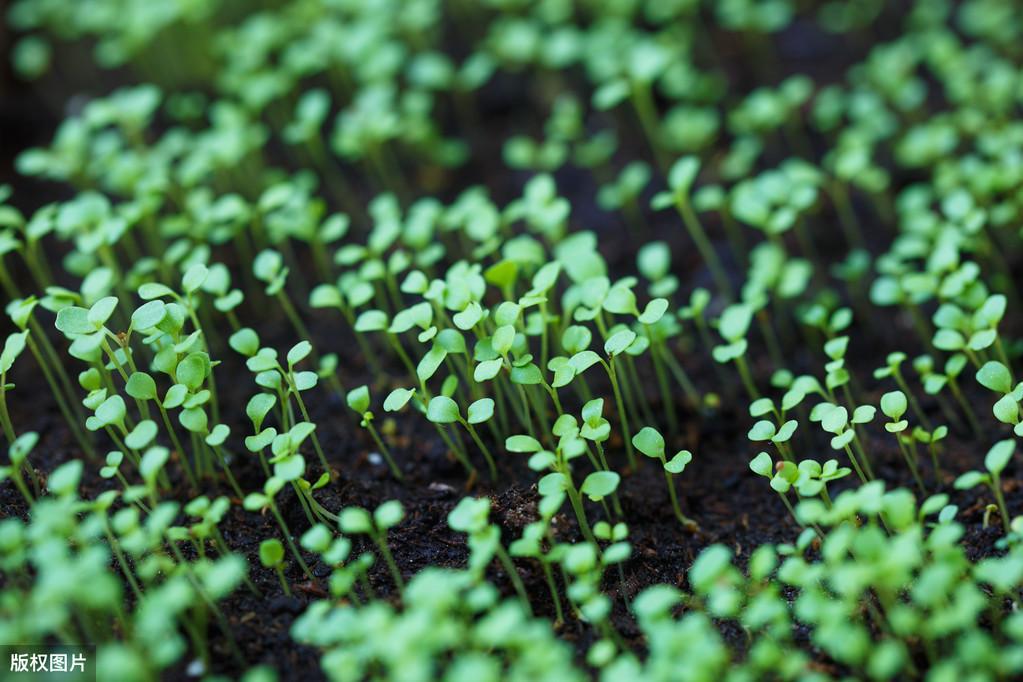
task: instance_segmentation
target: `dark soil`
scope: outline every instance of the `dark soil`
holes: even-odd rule
[[[685,584],[685,572],[700,551],[714,542],[728,545],[742,565],[757,545],[793,541],[800,530],[770,487],[747,468],[757,448],[746,439],[748,401],[731,367],[720,373],[704,348],[682,349],[681,361],[701,390],[720,393],[724,407],[714,413],[681,406],[678,416],[682,434],[670,446],[692,449],[696,457],[679,481],[684,511],[700,523],[699,533],[687,533],[673,518],[663,477],[654,463],[644,462],[623,480],[622,500],[634,556],[625,566],[625,595],[615,572],[609,573],[605,590],[616,598],[615,626],[640,647],[639,635],[623,600],[656,583]],[[390,444],[406,478],[400,485],[390,477],[385,466],[369,461],[373,444],[341,399],[319,388],[308,402],[322,443],[339,479],[317,495],[330,511],[353,505],[373,508],[389,498],[403,502],[407,518],[389,534],[398,567],[407,578],[429,565],[463,567],[468,554],[463,536],[447,528],[446,516],[463,495],[489,495],[506,544],[535,518],[536,475],[525,466],[525,457],[495,450],[499,454],[500,484],[478,479],[472,486],[425,419],[406,412],[394,420]],[[252,577],[263,597],[241,588],[222,605],[247,666],[266,663],[277,669],[282,680],[322,680],[317,653],[293,643],[288,629],[309,602],[327,595],[328,569],[307,556],[318,580],[309,582],[294,565],[288,574],[296,596],[285,597],[273,573],[261,567],[257,555],[259,541],[279,534],[272,518],[246,512],[236,503],[220,527],[230,547],[248,556]],[[480,181],[501,201],[519,193],[524,177],[501,166],[498,142],[542,111],[514,79],[505,79],[486,92],[481,102],[483,130],[471,134],[490,145],[474,151],[475,162],[446,183],[452,193]],[[60,463],[80,455],[55,405],[30,362],[20,362],[14,379],[18,386],[10,409],[18,430],[37,430],[42,437],[32,464],[47,473]],[[979,492],[955,492],[950,485],[955,475],[979,467],[995,433],[980,441],[954,428],[940,460],[945,473],[940,486],[959,505],[968,553],[975,559],[992,553],[1001,530],[982,526],[987,497]],[[15,201],[30,204],[48,199],[47,190],[13,177],[9,161],[18,149],[47,140],[53,127],[53,116],[28,111],[41,100],[7,81],[0,90],[3,138],[0,181],[16,182]],[[628,272],[634,268],[636,250],[647,237],[630,234],[615,217],[595,209],[593,181],[579,172],[559,175],[559,190],[573,202],[573,228],[595,230],[613,272]],[[890,350],[920,351],[908,320],[874,308],[875,318],[857,320],[849,361],[851,373],[865,381],[874,405],[886,387],[868,378]],[[808,72],[823,82],[840,80],[846,66],[863,58],[863,46],[825,40],[801,23],[778,40],[785,73]],[[407,380],[398,362],[383,376],[371,376],[360,357],[345,354],[355,345],[347,328],[319,311],[305,311],[319,351],[342,353],[341,378],[349,388],[368,382],[377,404],[391,388]],[[256,388],[236,354],[224,347],[217,357],[225,361],[217,370],[221,405],[235,434],[248,433],[243,407]],[[647,215],[652,236],[671,243],[682,293],[710,281],[680,225],[669,215]],[[878,427],[867,446],[879,476],[891,487],[914,485],[893,439]],[[284,318],[268,316],[255,298],[241,320],[256,327],[264,343],[286,348],[297,340]],[[793,336],[783,346],[790,369],[821,374],[824,361],[818,347]],[[530,560],[516,563],[538,615],[554,618],[542,573]],[[823,207],[812,228],[823,257],[839,258],[843,248],[830,207]],[[805,418],[796,439],[799,456],[825,459],[836,455]],[[746,57],[724,36],[714,36],[741,87],[757,82]],[[211,627],[215,672],[237,675],[242,669],[231,657],[224,634]],[[255,457],[242,457],[231,465],[246,492],[262,488],[263,474]],[[861,205],[872,250],[883,251],[894,233]],[[767,388],[773,367],[759,338],[751,339],[752,364],[760,387]],[[1023,487],[1013,468],[1004,477],[1009,513],[1023,513]],[[0,517],[27,513],[14,489],[0,487]],[[593,634],[570,619],[560,633],[583,653]],[[286,492],[279,503],[296,533],[307,525],[299,505]],[[82,493],[93,497],[110,484],[98,477],[99,463],[87,467]],[[374,589],[382,596],[393,598],[393,588],[382,562],[370,574]],[[562,514],[554,525],[562,539],[573,539],[578,531],[571,514]],[[489,577],[509,595],[513,593],[507,577],[495,563]],[[991,414],[987,395],[968,395],[978,414]],[[733,628],[722,628],[732,644],[741,651],[745,639]],[[625,463],[620,440],[608,446],[613,462]],[[935,422],[944,423],[937,405],[925,400],[923,405]],[[646,381],[655,410],[662,410],[654,381]],[[231,495],[227,487],[208,483],[207,495]],[[624,151],[644,157],[646,148],[639,139]],[[166,678],[187,679],[184,660]],[[191,495],[180,480],[174,498],[185,501]],[[854,483],[850,477],[832,486],[832,495]],[[723,232],[711,224],[712,235],[727,249]],[[926,481],[933,486],[929,461],[921,462]],[[743,272],[738,268],[732,274],[741,283]],[[78,371],[77,361],[69,360],[69,370]]]

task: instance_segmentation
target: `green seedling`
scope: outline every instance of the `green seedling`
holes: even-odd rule
[[[404,517],[404,509],[400,502],[391,500],[382,504],[371,514],[367,510],[357,507],[347,507],[340,512],[339,519],[339,525],[342,532],[351,535],[367,535],[377,547],[387,566],[395,585],[398,590],[404,589],[405,582],[388,546],[387,535],[389,530],[400,523]]]
[[[291,592],[286,578],[284,572],[284,562],[285,550],[281,542],[277,539],[271,538],[261,542],[259,546],[259,555],[260,561],[264,567],[273,569],[278,578],[283,591],[286,596],[291,596]]]
[[[349,407],[361,417],[360,425],[368,431],[376,444],[387,463],[393,476],[398,480],[402,480],[402,474],[389,449],[383,441],[373,424],[374,415],[370,409],[370,398],[368,386],[362,386],[348,392],[346,399]],[[385,410],[388,407],[385,402]]]
[[[673,510],[676,517],[683,526],[690,530],[698,529],[697,523],[684,515],[681,510],[675,489],[673,475],[681,474],[688,463],[692,461],[692,453],[687,450],[681,450],[674,455],[671,460],[666,459],[664,438],[653,427],[644,427],[633,437],[633,444],[640,452],[649,457],[659,460],[664,471]]]
[[[1010,518],[1002,490],[1001,475],[1009,463],[1015,451],[1015,440],[1009,439],[997,442],[988,452],[984,460],[985,472],[977,471],[970,471],[959,476],[954,483],[956,489],[968,490],[980,485],[986,485],[991,491],[995,497],[1005,532],[1010,533]]]
[[[427,419],[436,424],[461,424],[469,433],[473,440],[480,449],[486,459],[492,481],[497,481],[497,473],[496,464],[493,456],[480,437],[474,425],[488,422],[494,415],[494,401],[489,398],[483,398],[470,404],[467,410],[467,416],[463,417],[456,402],[447,396],[439,395],[431,398],[427,406]],[[464,461],[469,459],[463,450],[458,457]]]

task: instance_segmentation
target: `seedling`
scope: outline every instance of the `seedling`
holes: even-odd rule
[[[285,551],[281,542],[277,539],[271,538],[261,542],[259,546],[259,557],[261,562],[264,567],[273,569],[277,575],[283,591],[285,595],[290,597],[291,593],[283,570]]]
[[[1013,439],[1000,441],[990,448],[984,460],[986,472],[972,471],[963,474],[957,478],[954,484],[957,489],[968,490],[980,485],[986,485],[994,495],[1002,520],[1005,533],[1010,533],[1010,518],[1002,490],[1001,475],[1010,461],[1015,451],[1016,444]]]
[[[342,532],[353,535],[367,535],[377,547],[387,566],[396,587],[399,591],[404,588],[404,580],[388,546],[387,535],[389,530],[400,523],[404,517],[404,509],[400,502],[392,500],[384,503],[377,507],[372,514],[363,508],[357,507],[348,507],[342,510],[339,516],[339,524]]]
[[[649,457],[660,460],[664,471],[672,506],[676,517],[683,526],[690,530],[696,530],[698,525],[682,513],[675,489],[673,475],[681,474],[685,468],[692,460],[692,453],[687,450],[681,450],[674,455],[670,461],[666,459],[664,439],[656,429],[648,426],[640,430],[633,439],[633,444],[640,452]]]
[[[361,417],[360,425],[368,431],[379,449],[381,454],[387,462],[393,476],[398,480],[402,480],[402,474],[390,451],[373,425],[374,414],[369,410],[370,404],[369,390],[367,386],[362,386],[348,392],[346,400],[349,407]],[[385,402],[385,410],[388,407]]]
[[[427,406],[427,418],[436,424],[448,424],[457,423],[462,425],[468,432],[485,457],[492,481],[497,481],[496,463],[490,451],[483,442],[475,428],[475,424],[481,424],[490,420],[494,413],[494,401],[489,398],[483,398],[470,404],[467,410],[467,417],[463,417],[456,402],[447,396],[441,395],[431,398]],[[459,455],[460,459],[465,460],[469,459],[463,450]]]
[[[918,487],[922,493],[926,491],[919,473],[915,459],[906,448],[902,435],[909,427],[908,421],[902,418],[907,409],[907,400],[905,394],[900,391],[892,391],[882,395],[880,405],[882,413],[890,419],[889,423],[884,424],[885,429],[890,433],[894,434],[906,463],[913,475]]]

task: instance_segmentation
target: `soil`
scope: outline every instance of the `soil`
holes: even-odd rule
[[[621,498],[634,556],[625,566],[625,595],[614,571],[608,575],[606,590],[615,600],[614,625],[637,646],[643,645],[623,600],[658,582],[684,586],[686,571],[700,550],[715,542],[729,546],[741,565],[760,544],[792,541],[800,531],[775,493],[747,467],[757,448],[746,439],[748,402],[731,367],[720,373],[705,349],[697,346],[680,353],[681,362],[701,390],[719,392],[723,408],[710,412],[679,404],[680,436],[668,445],[692,450],[696,455],[679,482],[685,513],[699,522],[699,533],[686,532],[672,516],[663,477],[654,462],[643,462],[624,478]],[[406,479],[400,484],[369,457],[374,445],[340,398],[320,389],[308,402],[322,443],[339,479],[317,495],[322,505],[335,511],[352,504],[372,508],[391,498],[403,502],[407,518],[390,533],[390,543],[397,563],[406,579],[427,566],[463,567],[468,556],[464,536],[447,528],[446,516],[463,495],[489,495],[505,541],[510,543],[535,516],[536,478],[520,455],[498,452],[499,484],[477,479],[471,486],[430,425],[419,416],[406,413],[395,418],[390,443]],[[317,653],[292,642],[289,626],[310,602],[326,595],[327,568],[306,557],[318,579],[310,582],[292,565],[288,575],[296,596],[284,596],[274,574],[259,565],[258,542],[278,534],[272,519],[244,511],[236,504],[220,526],[229,546],[249,558],[250,574],[263,597],[241,588],[222,605],[247,665],[270,664],[284,680],[323,680]],[[536,106],[523,81],[505,77],[486,90],[481,98],[482,148],[474,150],[474,162],[445,183],[450,194],[479,181],[485,182],[499,202],[517,195],[526,176],[504,169],[496,142],[529,120],[536,124]],[[940,486],[959,507],[968,554],[975,559],[993,553],[1001,530],[983,525],[987,494],[952,490],[954,476],[979,466],[995,434],[979,443],[970,433],[953,428],[940,460],[944,473]],[[18,430],[37,430],[42,437],[32,463],[42,473],[79,454],[57,408],[27,362],[21,362],[15,375],[17,399],[10,406]],[[889,351],[922,352],[908,320],[876,307],[871,319],[859,319],[848,359],[851,373],[867,382],[862,398],[874,401],[889,387],[868,379]],[[560,173],[559,190],[573,202],[573,228],[596,230],[613,273],[630,272],[638,246],[646,241],[594,206],[595,185],[584,173]],[[800,23],[776,41],[784,73],[808,72],[823,83],[840,79],[846,67],[862,58],[863,46],[822,39],[813,28]],[[24,86],[2,85],[2,129],[17,121],[18,137],[3,136],[3,180],[15,182],[16,202],[44,202],[54,191],[12,176],[9,161],[16,149],[46,140],[53,128],[51,117],[25,114],[33,96]],[[668,214],[649,214],[649,236],[670,242],[681,293],[711,281],[677,221]],[[248,432],[243,407],[255,388],[234,352],[224,348],[217,357],[225,361],[216,370],[223,409],[235,433]],[[871,431],[867,448],[879,476],[891,487],[914,485],[892,437],[879,428]],[[340,377],[348,388],[367,383],[377,401],[406,378],[396,361],[384,375],[371,375],[359,356],[342,356]],[[283,317],[268,315],[256,296],[240,318],[256,327],[264,343],[287,349],[296,339]],[[305,311],[317,349],[343,353],[356,345],[344,325],[319,311]],[[812,230],[823,258],[839,259],[845,243],[832,231],[837,219],[826,204],[815,217]],[[538,615],[554,618],[542,573],[530,560],[515,562]],[[783,344],[790,369],[821,374],[822,355],[798,337]],[[756,83],[747,58],[724,34],[713,36],[738,85]],[[211,626],[214,672],[235,676],[243,670],[231,657],[223,634]],[[885,249],[893,234],[866,206],[857,206],[875,253]],[[261,489],[264,476],[256,459],[244,456],[231,464],[245,491]],[[1010,514],[1023,513],[1023,491],[1018,468],[1012,465],[1003,478]],[[751,341],[751,361],[758,385],[766,388],[773,366],[756,334]],[[0,487],[0,518],[27,512],[11,486]],[[570,619],[559,634],[575,644],[582,658],[592,634]],[[300,506],[285,492],[279,502],[292,529],[306,525]],[[390,579],[381,561],[369,576],[376,592],[386,598],[394,598]],[[87,466],[82,492],[91,497],[108,487],[95,466]],[[567,509],[554,523],[560,538],[573,539],[578,530]],[[833,457],[825,439],[815,436],[813,445],[799,452],[800,457]],[[980,391],[967,394],[979,415],[990,414],[990,399]],[[514,594],[510,583],[496,562],[488,576],[508,595]],[[745,646],[741,633],[723,623],[722,632],[739,651]],[[938,423],[945,421],[933,400],[922,400],[926,412]],[[645,145],[638,139],[626,142],[625,151],[645,157]],[[229,488],[207,482],[206,495],[231,495]],[[624,462],[621,440],[609,444],[612,460]],[[165,678],[188,679],[185,659]],[[652,379],[649,400],[657,412],[664,412]],[[708,224],[713,238],[728,249],[720,226]],[[831,486],[832,495],[854,484],[852,476]],[[920,461],[926,482],[934,488],[929,461]],[[189,493],[180,480],[174,498],[187,501]],[[769,163],[785,157],[784,150],[771,150]],[[732,277],[741,283],[743,273],[736,267]],[[800,433],[812,431],[804,420]]]

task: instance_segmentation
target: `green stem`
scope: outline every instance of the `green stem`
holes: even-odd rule
[[[612,356],[607,363],[603,363],[610,379],[616,403],[620,421],[621,421],[628,459],[630,468],[635,468],[635,456],[632,443],[631,430],[629,426],[625,411],[625,407],[617,379],[615,367],[614,359]]]

